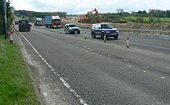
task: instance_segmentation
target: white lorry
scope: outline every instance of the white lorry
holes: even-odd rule
[[[36,26],[42,26],[43,25],[43,21],[42,18],[36,18],[36,20],[34,24]]]

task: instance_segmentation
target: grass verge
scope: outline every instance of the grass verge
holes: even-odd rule
[[[20,50],[19,46],[16,44],[9,44],[9,42],[1,37],[0,38],[0,105],[40,105],[40,103],[37,98],[33,88],[31,79],[30,78],[29,73],[26,66],[21,53]]]

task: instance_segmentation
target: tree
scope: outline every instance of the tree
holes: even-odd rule
[[[3,0],[0,0],[0,11],[1,9],[0,14],[0,34],[4,34],[5,33],[4,28],[4,4]]]
[[[122,9],[117,9],[117,12],[121,17],[124,12],[124,10]]]
[[[11,26],[13,23],[15,17],[14,16],[14,8],[10,6],[10,0],[9,0],[6,5],[7,9],[6,7],[7,11],[6,9],[7,13],[7,30],[10,31],[11,31]]]
[[[139,23],[143,23],[144,21],[143,16],[139,16],[138,18],[137,16],[137,22]]]

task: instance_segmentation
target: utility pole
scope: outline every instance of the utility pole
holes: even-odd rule
[[[4,27],[5,33],[5,37],[6,39],[8,35],[7,34],[7,13],[6,0],[4,0]]]

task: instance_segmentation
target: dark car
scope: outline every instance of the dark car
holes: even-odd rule
[[[118,39],[119,33],[118,29],[112,27],[112,25],[108,23],[95,23],[97,24],[93,24],[91,30],[91,35],[93,38],[97,38],[95,37],[98,36],[102,38],[104,37],[105,34],[106,36],[107,37],[113,37],[114,39]]]
[[[73,24],[66,24],[64,28],[66,34],[71,34],[71,33],[75,34],[77,31],[77,34],[80,34],[80,29],[77,25]]]

